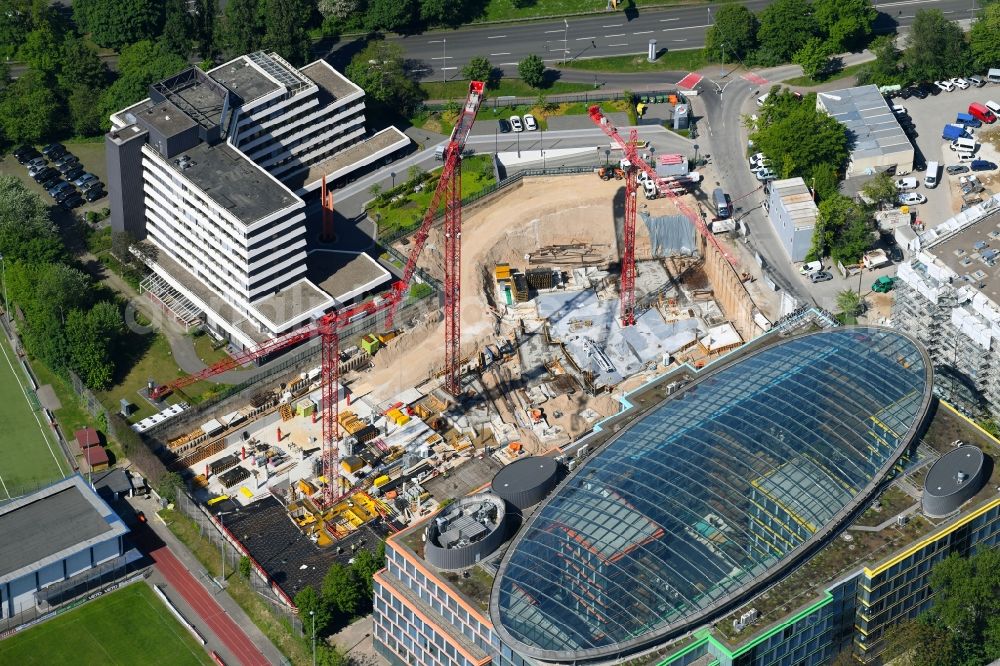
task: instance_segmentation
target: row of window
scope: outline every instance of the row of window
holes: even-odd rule
[[[382,629],[386,639],[392,638],[417,657],[417,662],[424,664],[439,664],[443,666],[471,666],[470,662],[460,653],[450,641],[425,622],[400,600],[380,585],[376,585],[375,601],[375,624]],[[393,645],[387,639],[386,644]]]

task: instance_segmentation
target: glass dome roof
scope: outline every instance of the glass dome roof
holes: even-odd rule
[[[628,654],[687,631],[729,610],[801,557],[806,549],[833,534],[861,502],[866,501],[906,448],[927,411],[931,395],[931,367],[925,352],[911,338],[887,329],[851,327],[793,337],[748,354],[741,354],[667,399],[619,433],[575,472],[529,520],[503,558],[491,599],[492,619],[506,642],[522,654],[545,659],[581,659]]]

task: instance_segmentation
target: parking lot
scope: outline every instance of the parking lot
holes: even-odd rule
[[[65,210],[59,206],[40,184],[36,183],[28,174],[27,168],[19,163],[13,154],[9,153],[0,158],[0,175],[12,175],[23,181],[29,190],[37,192],[45,203],[51,206],[52,216],[57,221],[67,220],[74,216],[90,210],[98,211],[108,206],[108,197],[103,197],[93,202],[86,202],[71,212]],[[95,142],[67,143],[65,145],[69,152],[78,157],[81,165],[85,172],[93,173],[101,182],[106,182],[106,171],[104,145],[102,141]]]
[[[911,137],[917,150],[917,162],[925,164],[931,161],[937,161],[941,164],[940,185],[934,189],[926,189],[922,184],[925,171],[914,171],[911,175],[916,176],[921,184],[915,191],[927,197],[927,203],[917,206],[917,219],[931,228],[950,218],[961,209],[962,201],[958,175],[948,175],[945,171],[946,166],[958,164],[957,154],[949,148],[949,143],[942,139],[942,130],[945,124],[955,122],[957,113],[966,113],[971,102],[983,103],[990,99],[1000,101],[1000,85],[988,83],[983,87],[944,92],[921,99],[914,97],[905,100],[897,98],[890,102],[905,107],[916,129],[916,135]],[[1000,189],[1000,171],[986,171],[976,174],[986,189],[980,196],[986,197]],[[1000,164],[1000,153],[995,146],[982,140],[976,157]],[[997,124],[984,126],[974,130],[976,139],[980,142],[980,133],[994,131],[1000,136],[1000,129]]]

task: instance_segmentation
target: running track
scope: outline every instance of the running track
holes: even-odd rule
[[[269,666],[268,662],[248,637],[169,550],[165,545],[149,552],[157,568],[172,587],[176,589],[230,651],[245,666]]]

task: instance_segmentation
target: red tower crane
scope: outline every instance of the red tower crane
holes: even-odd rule
[[[325,174],[322,178],[321,193],[322,227],[320,239],[323,242],[332,242],[334,238],[333,224],[334,204],[333,191],[327,187]]]
[[[638,142],[638,131],[631,129],[628,143],[623,139],[614,125],[601,109],[596,105],[589,108],[590,118],[611,138],[620,145],[624,153],[624,162],[626,174],[626,188],[621,277],[621,320],[624,327],[635,323],[635,262],[634,253],[636,214],[636,185],[637,171],[641,170],[654,182],[661,193],[673,199],[677,208],[694,226],[722,255],[732,265],[736,265],[736,260],[719,242],[711,232],[701,217],[673,192],[671,183],[658,176],[655,170],[639,156],[636,146]]]
[[[445,151],[445,166],[423,222],[417,233],[402,279],[395,283],[385,299],[378,301],[369,301],[353,307],[325,314],[312,324],[283,335],[218,362],[194,374],[179,378],[150,390],[150,398],[157,400],[173,391],[265,357],[318,336],[321,340],[322,432],[322,471],[328,482],[323,488],[324,501],[328,506],[340,497],[337,442],[339,438],[339,409],[337,393],[340,382],[339,331],[343,325],[385,312],[389,329],[399,302],[405,299],[409,283],[415,273],[416,263],[443,198],[447,193],[445,216],[445,272],[446,362],[449,370],[447,387],[456,393],[459,385],[459,337],[461,198],[460,165],[466,140],[482,101],[484,86],[482,82],[473,81],[464,107]],[[321,194],[324,218],[324,236],[328,229],[332,235],[332,192],[327,193],[324,180]]]

